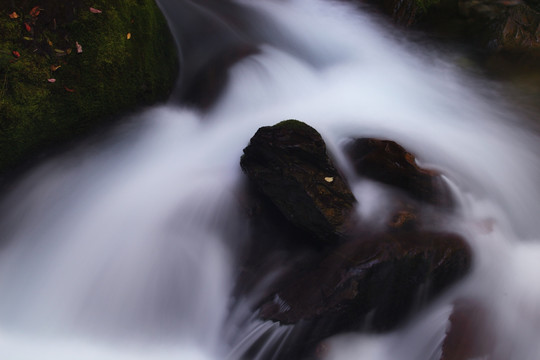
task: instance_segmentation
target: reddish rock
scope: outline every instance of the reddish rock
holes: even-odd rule
[[[453,311],[450,317],[450,325],[445,338],[442,349],[442,356],[440,360],[464,360],[480,358],[489,360],[494,348],[495,342],[495,337],[492,328],[489,324],[490,317],[488,309],[476,300],[460,300],[455,303]]]
[[[438,172],[419,167],[414,156],[398,144],[392,141],[369,138],[360,138],[352,141],[346,145],[345,150],[357,173],[362,176],[375,180],[402,190],[417,200],[444,207],[451,207],[454,202],[450,190]]]

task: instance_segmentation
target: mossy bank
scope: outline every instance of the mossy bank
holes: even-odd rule
[[[4,173],[38,152],[88,132],[117,114],[135,109],[139,106],[153,103],[167,98],[175,82],[179,68],[176,47],[165,20],[154,0],[31,0],[27,1],[4,1],[0,4],[0,174]]]

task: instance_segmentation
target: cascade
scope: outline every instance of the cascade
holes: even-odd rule
[[[289,337],[291,328],[256,319],[251,312],[251,300],[232,297],[239,255],[247,244],[249,229],[238,195],[245,180],[238,164],[242,151],[258,128],[292,118],[303,120],[318,130],[343,167],[348,168],[340,147],[349,137],[377,137],[395,140],[414,153],[422,165],[441,171],[458,199],[459,212],[445,226],[465,236],[474,251],[475,263],[470,275],[396,331],[383,334],[352,333],[331,339],[327,359],[406,360],[438,360],[455,299],[468,298],[480,300],[493,309],[492,327],[500,340],[495,351],[506,359],[535,360],[540,352],[540,289],[534,284],[540,269],[540,222],[536,219],[540,209],[538,137],[507,103],[501,102],[495,84],[458,67],[453,54],[442,53],[394,33],[377,18],[346,2],[323,0],[258,1],[238,0],[231,7],[186,1],[159,0],[179,43],[186,40],[198,57],[188,59],[182,74],[193,84],[201,64],[235,45],[251,49],[233,61],[219,92],[201,108],[193,107],[186,94],[191,88],[179,87],[169,102],[127,117],[103,139],[80,144],[75,150],[40,163],[3,196],[0,205],[0,355],[7,359],[198,360],[240,359],[254,343],[261,343],[258,351],[250,353],[253,359],[271,359]],[[379,211],[372,188],[353,183],[353,190],[367,213]],[[202,34],[200,22],[185,20],[194,14],[217,30],[210,36]],[[192,39],[181,38],[190,28]]]

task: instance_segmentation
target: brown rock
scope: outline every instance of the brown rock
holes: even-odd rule
[[[489,324],[490,315],[488,309],[480,302],[473,300],[459,300],[454,305],[454,309],[450,317],[450,326],[448,330],[443,344],[441,360],[465,360],[474,358],[491,359],[490,355],[493,352],[495,343],[495,336]]]
[[[363,176],[403,190],[417,200],[444,207],[451,207],[454,202],[450,190],[438,172],[422,168],[417,165],[415,157],[398,144],[392,141],[369,138],[360,138],[352,141],[346,145],[345,150],[358,174]],[[398,223],[406,219],[400,219]]]
[[[356,330],[365,325],[368,313],[370,320],[369,328],[376,330],[384,330],[393,328],[405,319],[415,306],[420,294],[425,299],[431,299],[466,274],[471,266],[471,252],[469,247],[461,237],[452,234],[425,232],[402,232],[398,234],[374,235],[366,240],[351,241],[343,244],[310,268],[292,271],[284,277],[276,292],[261,307],[260,316],[264,319],[278,321],[283,324],[294,324],[303,321],[312,321],[312,338],[316,341],[343,331]]]

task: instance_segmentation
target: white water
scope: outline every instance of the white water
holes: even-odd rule
[[[293,118],[305,121],[321,132],[329,147],[338,155],[341,142],[352,136],[376,136],[393,139],[415,153],[423,165],[437,168],[447,176],[461,201],[462,212],[448,226],[464,234],[475,251],[475,267],[472,275],[401,330],[380,336],[354,334],[334,340],[328,359],[405,360],[437,359],[454,298],[478,298],[496,311],[493,320],[501,340],[495,350],[513,360],[536,360],[540,349],[540,291],[535,282],[540,270],[539,173],[538,138],[493,96],[479,95],[492,85],[469,78],[452,64],[452,55],[441,56],[393,34],[353,7],[338,2],[309,0],[245,2],[245,6],[253,6],[280,26],[260,30],[269,37],[260,54],[247,58],[233,68],[228,89],[216,105],[206,115],[173,106],[150,109],[130,119],[106,139],[36,167],[1,203],[0,235],[5,246],[0,249],[0,356],[6,359],[119,359],[232,359],[244,343],[273,325],[251,322],[246,326],[229,313],[229,297],[235,271],[235,255],[248,236],[236,190],[243,178],[238,165],[242,150],[258,127]],[[285,51],[272,38],[277,28],[289,41],[303,44],[300,52]],[[357,183],[359,202],[373,198]],[[286,330],[274,335],[277,345]]]

